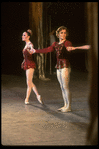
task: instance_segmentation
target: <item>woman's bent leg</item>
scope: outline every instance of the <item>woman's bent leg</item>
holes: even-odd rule
[[[26,99],[25,98],[26,102],[28,102],[30,95],[32,87],[32,81],[34,70],[35,69],[29,68],[31,69],[27,69],[26,72],[26,78],[27,86]]]
[[[32,81],[32,88],[34,92],[35,93],[38,100],[41,104],[44,104],[42,100],[41,95],[39,94],[37,89],[34,83]]]
[[[34,83],[32,81],[32,88],[34,92],[36,95],[37,97],[39,95],[38,91]]]

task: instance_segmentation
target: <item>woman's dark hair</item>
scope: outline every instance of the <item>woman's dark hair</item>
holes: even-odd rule
[[[31,37],[32,36],[32,32],[29,28],[26,32],[28,35],[29,36]]]

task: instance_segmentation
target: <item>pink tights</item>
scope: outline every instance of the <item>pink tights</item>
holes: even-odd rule
[[[26,97],[26,101],[28,101],[30,96],[31,90],[32,88],[37,97],[39,94],[36,87],[32,81],[34,72],[34,69],[32,68],[26,70],[26,74],[27,88]]]

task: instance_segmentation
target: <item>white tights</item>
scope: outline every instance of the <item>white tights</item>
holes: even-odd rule
[[[29,69],[27,69],[26,72],[26,76],[27,88],[26,97],[26,101],[28,101],[30,96],[31,90],[32,88],[37,97],[39,94],[36,87],[32,81],[34,72],[34,69],[32,68]]]
[[[57,77],[60,84],[60,86],[61,88],[64,101],[64,107],[69,107],[71,102],[71,94],[69,89],[69,85],[70,73],[70,68],[63,68],[61,69],[57,69]]]

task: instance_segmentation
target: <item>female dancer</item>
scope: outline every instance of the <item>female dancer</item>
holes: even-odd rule
[[[69,55],[69,51],[77,49],[89,49],[89,47],[90,46],[86,45],[79,47],[72,47],[72,43],[70,41],[66,40],[67,34],[68,36],[67,28],[63,26],[59,27],[56,31],[56,36],[59,38],[59,42],[54,42],[50,47],[42,49],[36,50],[38,49],[34,49],[34,51],[31,51],[31,54],[36,53],[46,53],[51,52],[55,50],[56,51],[57,65],[56,63],[57,73],[57,77],[60,84],[60,86],[61,88],[64,101],[64,106],[61,108],[57,110],[60,110],[62,112],[66,112],[71,111],[71,96],[69,88],[70,72],[70,68]]]
[[[36,67],[35,62],[34,62],[32,54],[30,53],[30,49],[33,53],[33,45],[30,40],[31,34],[32,36],[32,31],[30,30],[28,30],[24,32],[22,36],[22,41],[25,41],[26,43],[26,44],[23,50],[23,55],[24,59],[21,65],[21,68],[25,70],[26,70],[27,87],[26,97],[25,100],[25,104],[29,104],[29,98],[31,91],[32,88],[34,92],[35,93],[38,100],[42,105],[43,103],[41,99],[41,97],[38,92],[36,87],[32,81],[34,72],[34,70]]]

